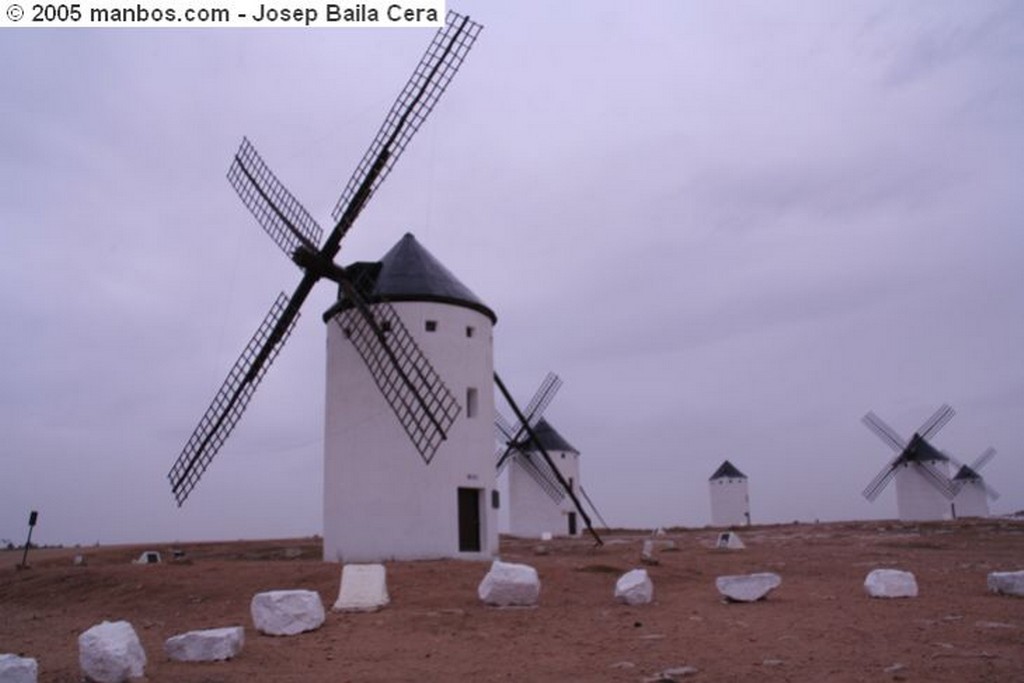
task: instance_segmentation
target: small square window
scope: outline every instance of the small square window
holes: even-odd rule
[[[437,329],[437,321],[433,320],[427,320],[425,323],[425,330],[428,332],[435,332]]]
[[[474,336],[475,328],[471,326],[467,326],[466,329],[466,336],[467,338],[471,338]]]

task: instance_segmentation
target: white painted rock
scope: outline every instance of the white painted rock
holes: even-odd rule
[[[294,635],[319,628],[325,622],[325,611],[318,592],[307,590],[275,590],[256,594],[251,601],[250,609],[255,628],[262,633],[269,635]]]
[[[221,661],[233,658],[241,652],[244,644],[244,629],[240,626],[192,631],[173,636],[164,642],[164,652],[171,660],[185,662]]]
[[[773,590],[781,584],[781,577],[773,573],[754,573],[756,574],[743,575],[721,576],[716,579],[716,586],[719,592],[729,600],[740,602],[753,602],[764,598]]]
[[[650,603],[653,598],[653,583],[645,569],[634,569],[621,576],[616,583],[614,596],[617,601],[630,605],[637,605]]]
[[[995,593],[1016,596],[1024,596],[1024,570],[1012,572],[989,572],[987,581],[989,590]]]
[[[79,634],[79,661],[82,671],[86,678],[97,683],[122,683],[131,679],[143,677],[147,660],[139,638],[130,623],[126,621],[109,622],[105,621]]]
[[[352,612],[372,612],[380,609],[389,603],[389,596],[387,591],[385,567],[381,564],[351,564],[343,566],[339,596],[333,607],[333,611]]]
[[[864,586],[869,596],[875,598],[896,598],[915,597],[919,594],[915,576],[910,572],[892,569],[877,569],[870,572],[865,579]]]
[[[654,555],[654,543],[650,538],[643,541],[641,553],[641,563],[649,565],[659,565],[659,560]]]
[[[538,600],[540,591],[540,581],[536,569],[527,565],[502,562],[496,559],[478,587],[478,597],[486,604],[500,607],[511,606],[535,606]]]
[[[745,545],[738,534],[734,532],[724,532],[719,535],[716,545],[717,548],[734,549],[744,549]]]
[[[37,683],[38,671],[38,666],[35,659],[22,657],[12,654],[0,654],[0,683]]]

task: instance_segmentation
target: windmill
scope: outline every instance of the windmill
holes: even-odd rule
[[[864,497],[873,502],[892,480],[896,480],[897,507],[900,520],[939,520],[947,518],[950,514],[949,501],[956,496],[956,487],[948,477],[949,458],[928,442],[956,413],[949,405],[943,405],[913,434],[908,442],[871,411],[861,418],[865,425],[891,447],[897,454],[869,483],[863,492]]]
[[[519,409],[496,373],[495,382],[517,416],[515,427],[496,410],[494,427],[501,446],[495,454],[497,474],[508,469],[510,532],[517,535],[538,535],[544,532],[578,534],[577,513],[598,544],[602,543],[577,495],[577,491],[601,522],[607,526],[579,481],[578,452],[544,419],[543,414],[563,382],[557,375],[549,372],[524,411]],[[563,504],[568,494],[570,505]]]
[[[746,525],[751,524],[748,488],[748,480],[745,474],[738,470],[729,460],[725,460],[709,479],[709,488],[711,508],[711,526],[722,527]]]
[[[445,26],[439,30],[393,106],[331,212],[336,225],[321,244],[322,228],[273,174],[248,140],[244,138],[228,172],[228,179],[257,222],[302,271],[302,278],[291,296],[280,294],[233,367],[167,475],[178,507],[184,503],[239,420],[258,385],[295,326],[302,305],[317,282],[325,278],[337,283],[352,306],[333,317],[337,326],[345,328],[348,341],[355,348],[397,422],[424,462],[429,464],[461,411],[458,403],[393,307],[384,300],[368,305],[348,270],[334,263],[344,237],[378,187],[382,183],[457,72],[482,27],[464,16],[448,11]]]
[[[952,456],[947,455],[958,469],[952,480],[956,490],[956,494],[953,500],[952,507],[954,517],[987,517],[990,513],[988,500],[994,501],[1001,497],[999,493],[985,481],[979,472],[995,456],[996,450],[990,446],[969,465],[965,465]]]

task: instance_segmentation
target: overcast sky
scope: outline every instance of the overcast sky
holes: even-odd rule
[[[907,437],[944,401],[959,411],[934,444],[969,462],[991,444],[1000,452],[982,473],[1002,494],[994,513],[1024,509],[1024,7],[1019,2],[451,2],[486,27],[448,92],[343,244],[339,261],[376,260],[408,230],[496,312],[495,366],[524,403],[549,369],[566,382],[546,416],[582,454],[582,482],[609,523],[623,527],[708,524],[708,478],[725,458],[748,474],[753,521],[780,522],[894,517],[894,489],[869,504],[859,493],[893,453],[859,422],[871,408]],[[280,290],[291,291],[300,275],[251,218],[224,177],[243,134],[322,224],[386,112],[434,33],[432,29],[6,30],[0,41],[0,404],[0,538],[23,541],[29,509],[39,510],[38,542],[77,543],[278,537],[320,533],[325,328],[320,318],[335,291],[322,283],[237,429],[182,510],[173,503],[165,475],[229,368]]]

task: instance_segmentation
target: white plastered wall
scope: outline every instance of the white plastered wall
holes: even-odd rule
[[[950,500],[943,495],[929,480],[917,464],[905,463],[900,465],[895,476],[898,515],[900,520],[909,521],[931,521],[951,518]],[[948,476],[948,464],[944,461],[928,461],[932,468],[943,476]]]
[[[721,477],[709,481],[709,488],[711,511],[711,525],[717,527],[740,526],[749,524],[749,505],[748,484],[746,478],[735,478]]]
[[[524,537],[537,537],[546,532],[559,536],[569,535],[569,515],[577,511],[568,495],[557,503],[540,487],[529,473],[519,464],[518,459],[513,459],[506,468],[508,497],[508,534]],[[566,481],[572,480],[573,493],[578,496],[579,486],[579,455],[573,452],[549,451],[550,456]],[[576,534],[580,533],[584,526],[583,521],[576,513]],[[531,457],[542,458],[538,453]]]
[[[490,319],[474,309],[435,302],[396,302],[392,305],[461,406],[462,411],[429,465],[425,464],[374,382],[358,353],[335,322],[327,323],[327,367],[324,472],[324,560],[344,562],[377,562],[386,560],[448,558],[489,559],[496,554],[498,543],[497,514],[491,503],[495,487],[493,426],[494,414],[492,325]],[[459,551],[458,493],[460,487],[480,489],[481,552]],[[467,389],[476,388],[477,412],[473,417],[466,417]],[[426,321],[436,322],[436,332],[426,332]]]
[[[990,517],[990,510],[986,490],[979,481],[969,480],[964,482],[961,489],[954,499],[955,513],[958,518],[967,517]]]

